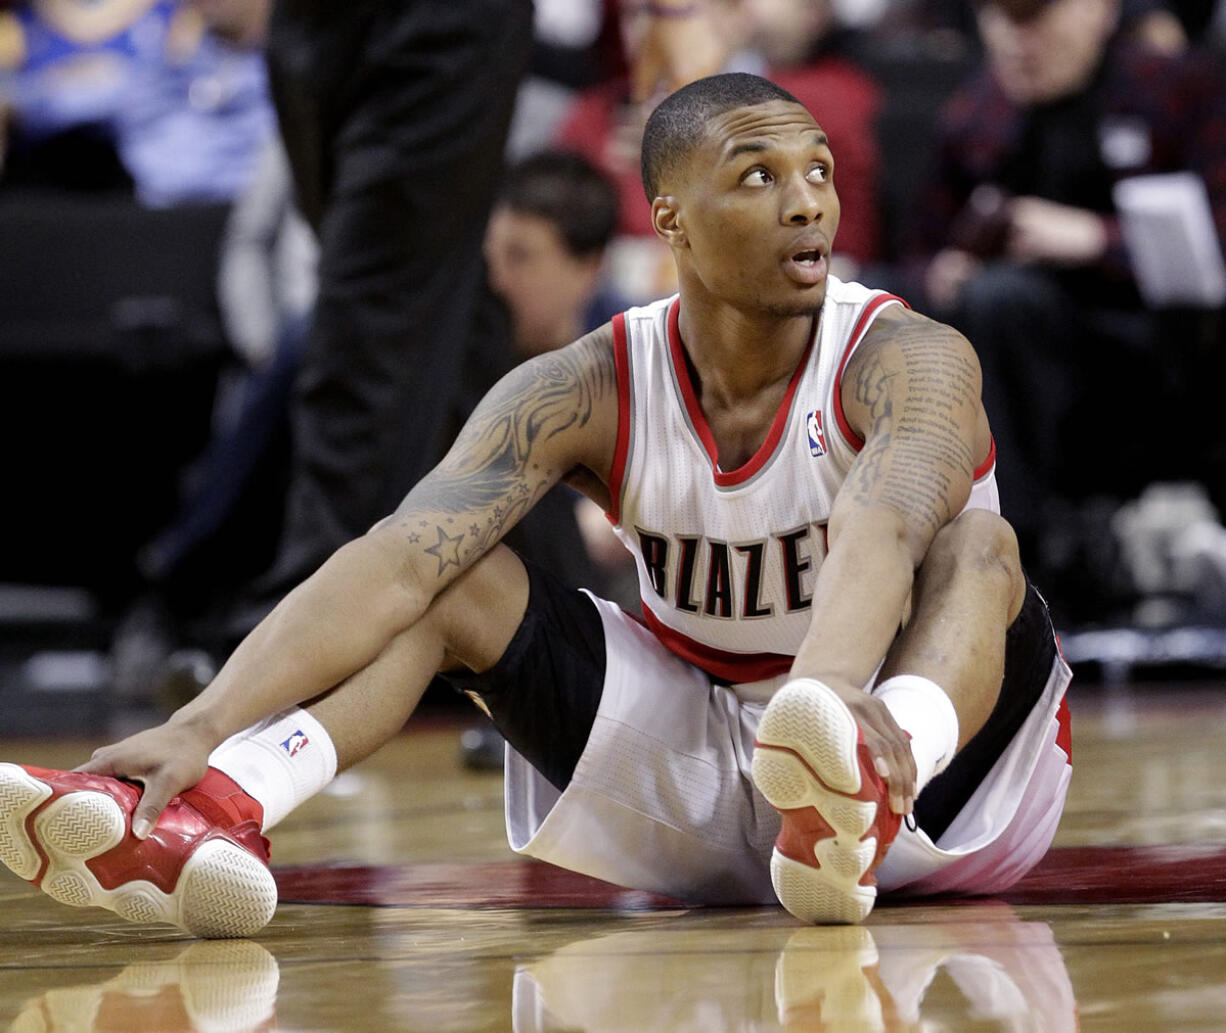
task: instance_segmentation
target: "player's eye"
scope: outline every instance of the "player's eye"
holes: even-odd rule
[[[763,186],[768,184],[773,181],[770,172],[759,166],[749,169],[742,177],[742,183],[752,186]]]
[[[808,180],[813,183],[824,183],[829,181],[830,177],[830,169],[828,165],[824,163],[815,163],[809,170],[807,174]]]

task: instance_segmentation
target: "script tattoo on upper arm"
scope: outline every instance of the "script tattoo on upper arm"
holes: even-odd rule
[[[967,418],[977,410],[979,385],[978,364],[967,348],[955,346],[950,329],[929,321],[907,322],[892,329],[888,347],[874,348],[849,370],[854,378],[855,399],[868,413],[867,443],[853,467],[846,485],[859,500],[883,502],[935,534],[965,502],[955,496],[956,485],[965,485],[975,466],[969,431],[975,424]]]
[[[596,333],[570,347],[529,360],[512,371],[487,395],[463,428],[443,462],[414,488],[396,512],[409,542],[434,558],[440,578],[450,569],[456,574],[488,550],[568,471],[561,459],[573,460],[570,449],[552,450],[547,447],[560,435],[578,432],[592,420],[598,404],[616,392],[615,366],[607,335]]]

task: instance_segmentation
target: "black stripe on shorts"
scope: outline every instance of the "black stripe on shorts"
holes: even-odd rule
[[[522,560],[529,576],[529,598],[524,618],[500,660],[486,672],[444,672],[440,676],[460,692],[476,695],[486,707],[496,728],[511,746],[561,792],[568,785],[591,732],[603,690],[606,662],[606,648],[603,625],[595,604],[589,596],[565,584],[548,570],[527,560]]]
[[[1007,631],[1003,680],[997,703],[983,727],[965,746],[942,773],[930,781],[915,801],[914,819],[934,842],[943,834],[983,781],[1010,743],[1041,697],[1050,676],[1058,647],[1045,600],[1028,580],[1025,599],[1019,615]]]

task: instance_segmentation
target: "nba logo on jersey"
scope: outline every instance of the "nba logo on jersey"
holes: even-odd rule
[[[826,454],[826,448],[821,409],[808,413],[806,420],[806,425],[810,452],[813,457],[820,457]]]
[[[280,744],[290,757],[292,757],[307,745],[309,741],[307,736],[299,729],[293,733],[284,741]]]

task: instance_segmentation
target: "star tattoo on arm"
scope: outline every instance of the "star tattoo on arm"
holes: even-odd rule
[[[438,573],[441,575],[446,568],[454,564],[458,568],[462,565],[459,553],[459,547],[464,537],[463,532],[453,537],[446,534],[442,526],[437,526],[438,540],[435,545],[425,548],[425,552],[436,557],[439,563]]]

